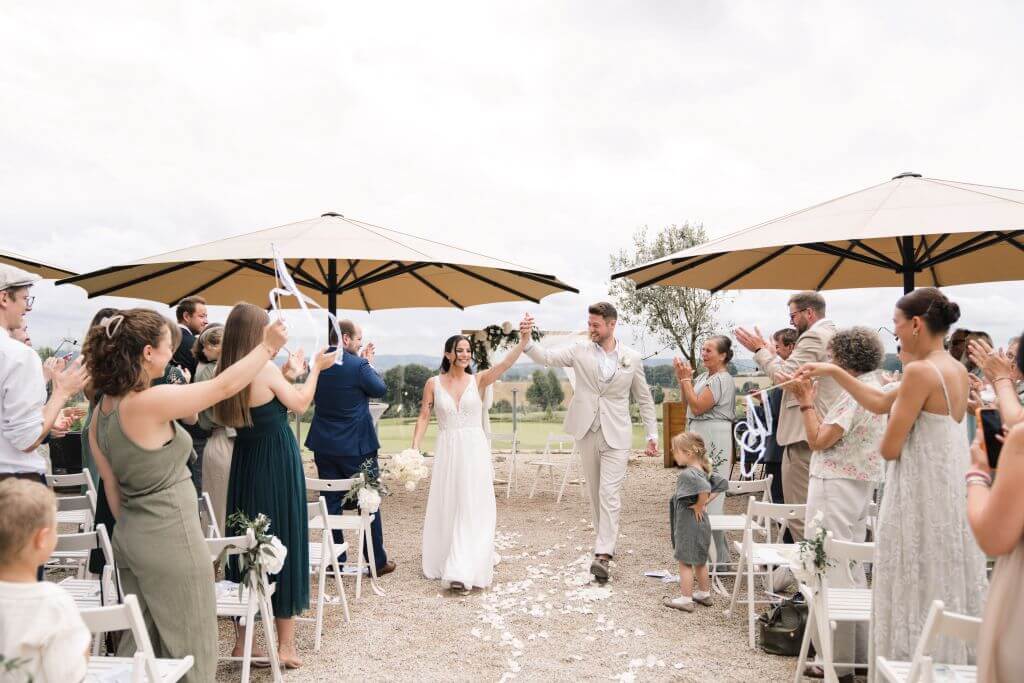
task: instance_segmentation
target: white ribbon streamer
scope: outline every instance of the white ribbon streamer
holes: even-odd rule
[[[340,347],[342,336],[337,317],[329,311],[325,310],[314,300],[300,290],[288,270],[284,259],[279,253],[275,245],[271,242],[271,249],[275,265],[275,277],[278,286],[272,289],[269,294],[270,307],[280,320],[282,316],[277,300],[282,296],[292,296],[296,298],[300,307],[307,318],[316,339],[314,353],[323,348],[320,341],[319,328],[308,306],[312,306],[325,312],[334,332],[337,343]],[[343,361],[343,354],[339,353],[334,364],[341,365]],[[312,359],[313,355],[308,356]]]
[[[771,434],[773,417],[769,400],[765,389],[746,396],[746,403],[747,411],[746,420],[737,424],[734,429],[734,436],[740,451],[740,459],[741,475],[748,479],[752,477],[755,469],[764,459]],[[761,395],[765,413],[765,419],[763,423],[755,410],[753,398],[757,394]],[[748,471],[747,464],[748,455],[756,456]]]

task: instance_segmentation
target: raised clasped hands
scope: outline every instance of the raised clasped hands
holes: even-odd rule
[[[519,327],[519,345],[524,348],[527,346],[532,338],[532,331],[535,325],[533,317],[529,313],[525,313],[521,321]]]
[[[693,376],[693,369],[687,361],[678,356],[673,359],[673,368],[678,382],[683,383],[681,382],[692,380]]]

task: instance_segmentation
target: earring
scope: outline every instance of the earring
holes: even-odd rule
[[[918,330],[915,329],[913,332],[913,336],[916,337],[918,336]]]

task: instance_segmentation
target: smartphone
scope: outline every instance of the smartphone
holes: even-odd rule
[[[977,423],[979,428],[983,430],[983,441],[990,468],[996,469],[1003,443],[996,437],[1002,435],[1002,423],[998,410],[994,408],[979,408],[977,412]]]

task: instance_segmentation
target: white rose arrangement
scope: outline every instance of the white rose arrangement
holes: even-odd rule
[[[428,473],[422,454],[416,449],[406,449],[395,455],[389,464],[385,466],[379,476],[368,461],[361,467],[362,481],[355,484],[344,497],[346,502],[355,501],[359,508],[373,514],[378,511],[383,497],[390,494],[388,484],[400,486],[411,492],[415,490],[417,485]]]
[[[825,541],[827,537],[827,531],[822,525],[824,518],[823,511],[818,511],[811,520],[806,530],[805,539],[799,542],[798,547],[788,555],[794,575],[800,582],[810,586],[814,586],[814,578],[823,574],[832,563],[825,551]]]
[[[279,538],[269,533],[271,519],[261,512],[252,520],[241,511],[237,511],[227,518],[227,528],[241,535],[251,531],[257,544],[238,555],[238,559],[242,584],[263,594],[264,586],[258,579],[261,568],[268,575],[276,574],[282,570],[287,554],[287,549]],[[239,600],[243,596],[239,590]]]
[[[414,491],[416,486],[428,473],[423,456],[418,450],[409,448],[402,451],[394,456],[390,464],[385,471],[384,477],[394,483],[402,486],[408,491]]]

